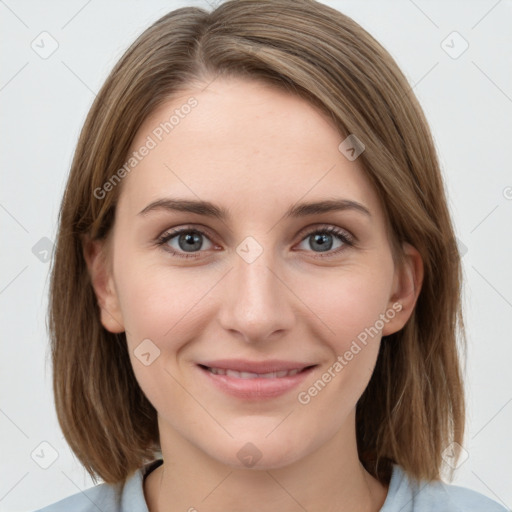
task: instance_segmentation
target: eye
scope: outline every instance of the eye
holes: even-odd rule
[[[184,228],[168,231],[158,238],[157,245],[162,247],[174,256],[185,258],[196,258],[201,256],[201,252],[207,250],[211,249],[215,246],[211,241],[206,232],[196,228],[185,227]],[[309,240],[308,246],[306,250],[311,249],[315,252],[326,253],[325,255],[319,253],[318,257],[327,257],[335,255],[344,250],[347,246],[351,247],[355,245],[355,239],[349,232],[333,226],[312,229],[307,232],[301,242],[302,245]],[[337,240],[339,246],[332,250],[332,249]],[[208,241],[207,247],[204,247],[204,240]]]
[[[195,228],[183,228],[181,229],[173,230],[165,233],[159,238],[157,243],[170,253],[179,257],[188,258],[197,258],[200,254],[196,254],[202,250],[212,249],[213,245],[207,236],[205,232]],[[204,238],[210,242],[211,246],[204,248]],[[172,241],[173,245],[170,244]]]
[[[306,245],[315,252],[328,253],[325,256],[321,254],[319,257],[326,257],[335,255],[344,250],[346,246],[350,247],[355,245],[354,237],[346,231],[333,226],[322,228],[317,228],[309,231],[303,239],[301,243]],[[335,250],[331,250],[336,241],[337,241],[339,245]]]

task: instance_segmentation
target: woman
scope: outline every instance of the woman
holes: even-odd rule
[[[59,421],[69,444],[88,472],[106,482],[42,510],[205,511],[325,510],[348,511],[505,510],[475,491],[442,483],[440,470],[454,468],[462,451],[465,411],[457,337],[464,334],[460,303],[461,268],[434,145],[425,118],[402,73],[388,53],[354,21],[331,8],[309,0],[231,0],[209,13],[197,8],[181,8],[161,18],[138,38],[117,64],[94,102],[80,137],[64,197],[51,284],[50,318],[55,396]]]

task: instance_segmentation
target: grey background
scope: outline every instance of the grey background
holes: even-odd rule
[[[132,41],[157,18],[182,5],[209,7],[206,2],[73,0],[47,2],[0,0],[0,57],[1,159],[0,218],[2,233],[0,300],[2,339],[0,363],[1,390],[0,417],[1,436],[0,511],[31,511],[93,485],[68,448],[58,427],[53,404],[46,321],[49,262],[44,261],[55,237],[57,214],[79,131],[94,97],[113,65]],[[325,2],[354,18],[389,50],[407,76],[427,115],[439,152],[462,253],[466,279],[465,303],[469,342],[466,382],[468,402],[467,432],[464,448],[469,456],[455,472],[454,484],[470,487],[511,508],[512,413],[511,340],[509,320],[512,312],[512,176],[509,165],[512,128],[512,4],[511,0],[438,1],[416,0],[378,1],[339,1]],[[51,50],[51,38],[39,35],[46,30],[59,45],[55,53],[43,59],[30,45]]]

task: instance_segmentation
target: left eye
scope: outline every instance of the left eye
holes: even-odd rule
[[[333,238],[338,240],[339,246],[330,253],[336,253],[343,249],[343,246],[352,246],[353,242],[350,235],[346,232],[334,227],[330,227],[316,230],[308,233],[301,243],[306,243],[309,239],[309,248],[313,249],[317,248],[319,252],[325,252],[330,251],[333,247]]]

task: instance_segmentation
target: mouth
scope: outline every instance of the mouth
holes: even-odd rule
[[[230,396],[246,400],[258,400],[274,398],[284,394],[296,387],[318,366],[317,364],[297,363],[277,361],[257,362],[233,361],[219,361],[197,364],[201,374],[208,379],[209,385],[214,384],[215,388]]]
[[[298,368],[290,370],[283,370],[264,373],[258,373],[242,371],[239,371],[231,369],[220,368],[204,366],[205,365],[198,365],[214,375],[226,375],[230,377],[241,379],[254,379],[258,378],[267,379],[272,379],[293,376],[308,369],[313,367],[313,365],[302,368]]]

